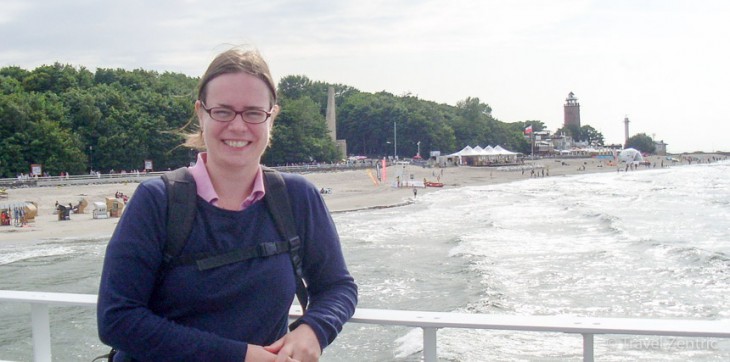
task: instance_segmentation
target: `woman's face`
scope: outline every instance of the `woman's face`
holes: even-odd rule
[[[270,133],[278,107],[274,107],[272,115],[268,120],[259,124],[252,124],[244,122],[240,113],[230,122],[222,122],[212,119],[201,103],[197,101],[195,106],[207,151],[207,165],[219,169],[249,168],[258,166],[262,155],[268,145]],[[231,73],[218,76],[207,83],[207,97],[203,101],[206,108],[223,107],[238,112],[248,109],[254,109],[266,111],[271,110],[269,89],[261,79],[246,73]]]

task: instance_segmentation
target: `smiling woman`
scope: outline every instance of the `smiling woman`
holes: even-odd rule
[[[300,175],[263,171],[260,160],[269,143],[273,123],[279,111],[276,101],[276,91],[267,64],[256,51],[233,49],[216,56],[200,81],[193,125],[200,130],[189,136],[187,145],[203,149],[195,166],[177,171],[189,176],[185,182],[195,187],[196,199],[184,205],[195,205],[192,224],[180,254],[168,253],[171,235],[184,225],[168,226],[176,197],[159,178],[147,180],[138,186],[117,226],[106,253],[99,292],[98,314],[99,334],[103,341],[119,350],[121,357],[136,360],[174,361],[191,360],[241,361],[278,360],[316,361],[325,347],[332,343],[346,321],[353,315],[357,299],[357,288],[345,264],[334,223],[317,188]],[[273,218],[281,213],[271,209],[285,204],[279,194],[289,200],[297,238],[283,237]],[[303,298],[304,315],[287,329],[288,312],[296,290],[309,296],[310,304]],[[283,192],[274,188],[270,175],[281,175]],[[213,267],[200,270],[194,266],[211,259],[217,260]],[[301,276],[306,283],[306,289],[301,289]]]

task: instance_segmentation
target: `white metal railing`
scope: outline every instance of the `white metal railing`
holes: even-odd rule
[[[410,311],[370,309],[358,309],[349,323],[356,323],[416,327],[423,329],[423,353],[425,362],[437,362],[437,330],[445,328],[503,330],[542,332],[558,332],[583,335],[583,361],[594,361],[594,335],[599,334],[645,335],[662,336],[714,338],[730,338],[730,322],[724,321],[673,320],[657,319],[597,318],[562,316],[520,316]],[[27,303],[31,305],[33,349],[34,362],[51,362],[51,347],[49,313],[49,306],[67,306],[96,307],[97,295],[80,294],[36,292],[0,290],[0,302]],[[290,317],[295,318],[301,316],[301,308],[294,306],[290,310]]]

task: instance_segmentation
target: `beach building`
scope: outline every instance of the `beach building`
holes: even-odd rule
[[[669,145],[662,140],[660,141],[656,141],[654,142],[655,146],[655,154],[661,156],[666,156],[667,154],[667,146]]]

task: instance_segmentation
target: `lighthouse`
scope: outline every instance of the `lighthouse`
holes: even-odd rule
[[[580,116],[580,105],[577,98],[571,91],[566,99],[564,107],[564,127],[573,126],[579,128],[581,127]]]

